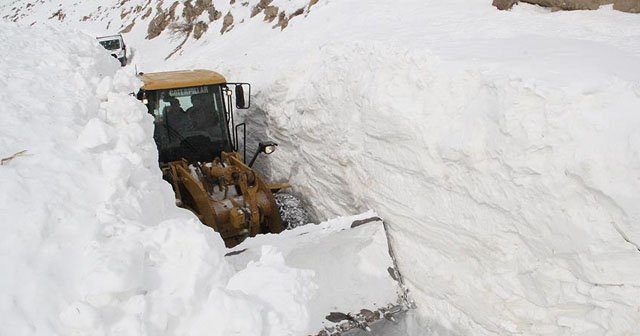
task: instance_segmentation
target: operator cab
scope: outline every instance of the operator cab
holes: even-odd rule
[[[221,85],[205,85],[192,87],[152,91],[148,96],[148,109],[153,116],[155,125],[154,138],[158,147],[161,162],[167,162],[176,161],[184,158],[190,161],[197,161],[210,162],[223,151],[231,151],[232,146],[227,127]]]
[[[155,127],[154,136],[159,152],[159,161],[165,163],[185,159],[190,162],[211,162],[215,157],[219,157],[222,151],[229,152],[236,150],[238,145],[232,141],[232,136],[237,141],[237,137],[234,133],[230,98],[230,91],[224,77],[212,71],[204,70],[192,70],[155,73],[139,75],[145,84],[138,96],[147,106],[149,113],[153,115]]]

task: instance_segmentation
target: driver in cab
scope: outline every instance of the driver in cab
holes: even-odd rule
[[[215,128],[218,124],[218,120],[214,112],[213,105],[213,98],[211,94],[205,93],[191,95],[191,99],[192,107],[188,108],[186,112],[190,119],[194,130],[199,130],[204,131],[210,134],[215,130]]]
[[[167,125],[175,130],[181,134],[183,134],[191,129],[191,125],[184,110],[181,106],[180,102],[177,98],[173,97],[168,97],[163,99],[165,103],[166,101],[170,105],[163,107],[163,114],[165,117],[165,121]]]

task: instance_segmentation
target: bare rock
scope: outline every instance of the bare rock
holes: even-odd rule
[[[278,27],[282,30],[288,26],[289,18],[289,16],[288,18],[283,10],[278,16],[278,23],[271,28],[275,28],[274,29]]]
[[[194,25],[193,32],[193,36],[196,40],[197,39],[201,38],[204,33],[208,30],[208,24],[204,22],[200,21]]]
[[[211,11],[209,11],[209,18],[210,22],[216,21],[222,17],[222,12],[219,11],[214,8],[213,7]]]
[[[271,22],[275,19],[278,15],[279,8],[276,6],[269,6],[264,9],[265,18],[264,16],[264,21]]]
[[[620,11],[631,13],[640,13],[640,0],[615,0],[613,4],[613,8]]]
[[[252,8],[251,17],[253,17],[255,16],[269,6],[272,1],[273,0],[260,0],[260,1],[256,6]]]
[[[119,32],[120,33],[122,34],[129,33],[135,25],[136,21],[136,19],[133,20],[133,21]]]
[[[123,9],[120,15],[120,18],[123,19],[128,16],[131,12],[132,11],[131,9],[127,10]]]
[[[195,8],[191,1],[192,0],[188,0],[183,3],[184,7],[182,11],[182,16],[185,20],[187,22],[193,22],[196,17],[203,12],[198,13],[198,9]]]
[[[510,10],[516,3],[517,5],[518,0],[493,0],[493,1],[492,5],[496,7],[497,9],[502,10]]]
[[[156,7],[157,13],[155,17],[150,21],[147,31],[147,39],[152,39],[160,35],[169,25],[171,23],[175,21],[175,10],[179,3],[177,0],[172,5],[166,12],[161,9],[161,3]]]
[[[593,10],[597,9],[602,5],[606,4],[610,4],[614,1],[610,0],[520,0],[523,2],[538,5],[545,7],[549,7],[554,9],[567,10]]]
[[[210,21],[214,21],[215,13],[217,12],[211,0],[196,0],[194,4],[191,0],[187,0],[184,4],[185,7],[182,15],[186,21],[190,23],[194,21],[203,13],[207,11],[209,15]]]
[[[59,9],[59,10],[53,13],[51,17],[48,18],[51,19],[56,18],[60,21],[64,21],[64,19],[66,16],[66,14],[61,10],[63,9]]]
[[[309,4],[307,8],[307,10],[310,10],[312,6],[313,6],[318,3],[319,0],[310,0]]]
[[[153,10],[152,8],[148,8],[146,12],[142,15],[141,20],[144,20],[152,14]]]
[[[169,25],[169,20],[167,20],[168,15],[165,12],[161,11],[150,21],[147,31],[146,39],[152,39],[160,35],[163,30]]]
[[[223,34],[226,32],[227,32],[232,29],[232,27],[234,20],[233,16],[230,11],[224,16],[223,23],[220,33]]]
[[[300,8],[295,11],[295,12],[290,15],[289,16],[289,20],[296,16],[298,16],[304,14],[304,8]]]
[[[549,7],[558,10],[593,10],[598,9],[601,5],[613,4],[613,8],[620,11],[632,13],[640,13],[640,0],[520,0],[520,1],[545,7]],[[494,0],[494,5],[498,2],[507,2],[510,0]]]

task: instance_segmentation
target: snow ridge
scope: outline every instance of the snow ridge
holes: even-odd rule
[[[1,87],[0,124],[4,125],[0,138],[0,158],[25,151],[0,165],[0,179],[3,191],[0,195],[0,268],[5,276],[0,277],[0,312],[5,323],[0,324],[0,335],[292,335],[304,332],[308,319],[306,304],[313,288],[311,272],[287,267],[277,249],[266,249],[259,261],[236,273],[224,259],[225,248],[218,234],[202,224],[188,211],[177,208],[170,185],[162,180],[152,136],[152,118],[141,103],[130,95],[141,85],[134,75],[124,69],[97,44],[94,38],[75,31],[18,27],[1,24],[0,41],[6,48],[0,59]],[[267,300],[257,289],[267,280],[272,289]]]
[[[281,143],[274,171],[281,172],[315,205],[318,217],[356,210],[374,208],[390,225],[401,268],[424,315],[431,318],[435,330],[451,333],[495,334],[514,333],[534,334],[631,333],[638,328],[637,298],[640,293],[640,263],[637,196],[640,192],[640,164],[638,134],[640,118],[635,112],[640,103],[637,85],[624,79],[583,72],[580,81],[568,85],[542,74],[535,77],[501,74],[506,70],[481,68],[459,62],[447,62],[428,53],[388,48],[379,44],[326,45],[270,87],[262,106],[269,111],[280,111],[269,116],[271,135]],[[575,66],[589,69],[588,58]]]

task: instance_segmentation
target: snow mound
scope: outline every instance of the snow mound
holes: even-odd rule
[[[162,180],[152,136],[152,120],[143,105],[130,95],[141,85],[133,74],[120,70],[116,60],[108,56],[92,37],[73,31],[19,27],[3,24],[0,28],[0,43],[5,47],[0,59],[0,99],[3,103],[0,109],[0,158],[6,158],[0,168],[0,215],[0,267],[4,275],[0,279],[0,335],[297,335],[306,327],[307,315],[304,299],[314,287],[309,272],[287,267],[273,250],[265,251],[262,260],[237,273],[224,261],[225,248],[219,236],[203,225],[189,212],[175,207],[172,188]],[[266,280],[271,291],[269,297],[256,290]]]
[[[640,294],[640,151],[640,85],[632,81],[637,76],[636,58],[610,48],[596,51],[602,56],[618,60],[604,69],[592,57],[572,58],[566,50],[579,54],[598,46],[594,43],[565,41],[566,48],[546,49],[547,67],[544,72],[533,73],[526,60],[510,57],[498,66],[490,62],[448,61],[421,50],[391,49],[381,44],[361,43],[324,46],[270,86],[261,106],[266,111],[278,111],[267,116],[272,136],[281,144],[274,170],[290,180],[300,193],[312,200],[318,216],[328,216],[356,210],[375,209],[390,225],[401,268],[424,315],[447,332],[548,334],[631,333],[638,331],[640,318],[637,299]],[[496,42],[506,50],[517,50],[519,39]]]
[[[246,240],[234,248],[227,256],[229,262],[236,268],[241,269],[265,258],[265,248],[277,249],[287,265],[315,272],[314,281],[318,288],[305,299],[310,318],[306,334],[315,335],[326,327],[331,327],[335,325],[324,318],[331,312],[359,313],[361,309],[369,309],[373,310],[398,304],[399,296],[404,294],[396,281],[389,275],[389,269],[395,266],[390,254],[383,222],[373,210],[358,215],[335,218],[315,225],[304,225],[276,234],[259,235]]]

